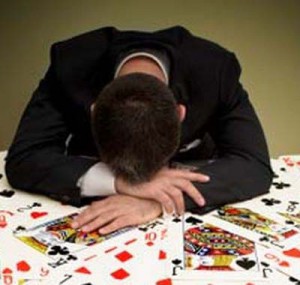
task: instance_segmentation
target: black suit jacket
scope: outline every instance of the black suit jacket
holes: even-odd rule
[[[187,108],[187,116],[182,125],[181,143],[180,149],[199,138],[202,143],[197,147],[184,152],[179,151],[172,160],[187,163],[192,162],[199,166],[200,171],[211,176],[211,182],[204,184],[194,183],[207,200],[207,206],[214,206],[246,199],[267,192],[270,185],[272,173],[270,168],[268,152],[262,128],[245,91],[239,81],[241,69],[235,55],[216,44],[195,36],[182,27],[174,27],[154,32],[120,31],[112,27],[106,27],[54,44],[51,49],[51,64],[44,78],[40,83],[25,111],[7,157],[6,170],[8,179],[13,187],[45,194],[56,199],[76,205],[81,205],[80,190],[76,185],[79,178],[93,165],[98,161],[96,148],[93,141],[90,124],[90,106],[104,86],[113,79],[114,68],[119,54],[129,49],[145,47],[166,50],[171,62],[169,84],[178,102],[185,104]],[[187,210],[197,206],[185,196]]]

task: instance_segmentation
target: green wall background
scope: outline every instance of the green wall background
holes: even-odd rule
[[[300,7],[300,0],[203,0],[144,1],[132,0],[122,1],[108,0],[59,0],[46,1],[28,0],[13,0],[0,2],[0,98],[1,102],[0,121],[0,150],[7,149],[12,139],[23,110],[38,82],[43,76],[49,62],[49,48],[52,43],[102,26],[113,25],[121,29],[132,29],[153,30],[175,25],[183,25],[196,34],[214,41],[235,52],[241,63],[243,70],[241,81],[248,91],[263,125],[272,157],[288,153],[300,153],[300,136],[299,132],[300,114]]]

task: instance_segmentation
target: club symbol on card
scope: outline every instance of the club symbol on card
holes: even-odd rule
[[[191,216],[191,217],[188,218],[184,221],[187,223],[193,225],[195,225],[203,223],[203,221],[201,220]]]
[[[249,270],[250,269],[256,265],[256,262],[253,260],[249,260],[249,258],[243,258],[241,259],[236,261],[236,264],[241,267],[247,270]]]
[[[3,176],[4,175],[0,173],[0,178],[1,180]]]
[[[283,188],[288,188],[292,186],[288,183],[280,182],[273,182],[272,185],[274,185],[276,189],[281,190],[285,189]]]
[[[49,255],[68,255],[69,253],[69,251],[67,247],[62,247],[58,245],[53,245],[55,246],[52,246],[48,252]]]
[[[282,203],[281,202],[280,200],[277,200],[273,198],[271,198],[269,199],[265,198],[260,200],[267,206],[272,206],[278,204]]]
[[[4,190],[0,192],[0,196],[2,196],[6,198],[11,198],[15,193],[15,191],[11,190],[4,189]]]

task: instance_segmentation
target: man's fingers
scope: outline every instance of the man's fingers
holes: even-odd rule
[[[125,228],[124,227],[136,225],[138,223],[133,223],[132,219],[129,218],[131,217],[125,216],[121,216],[119,217],[118,217],[111,222],[109,223],[105,226],[99,229],[99,233],[102,234],[108,234],[121,228]]]
[[[160,191],[155,198],[155,200],[162,204],[163,209],[165,209],[167,213],[172,213],[174,210],[174,203],[172,199],[166,192],[162,191]]]
[[[189,196],[200,206],[204,206],[205,202],[205,200],[201,193],[198,191],[190,181],[182,179],[175,179],[173,182],[176,187],[180,189],[180,190],[184,192]]]
[[[210,179],[210,177],[204,174],[190,171],[175,169],[170,169],[170,173],[169,174],[175,178],[179,178],[186,179],[191,181],[195,181],[204,183],[209,181]]]
[[[183,196],[182,192],[177,188],[175,187],[169,187],[171,188],[167,188],[167,193],[171,198],[176,208],[176,213],[180,215],[184,213],[185,208]]]
[[[107,213],[103,213],[99,216],[93,220],[85,224],[81,229],[84,232],[90,232],[100,228],[105,225],[109,223],[119,215],[115,212],[105,212]]]
[[[103,210],[104,205],[100,205],[103,204],[99,201],[97,202],[95,202],[78,215],[73,221],[71,225],[74,229],[80,228],[86,224],[93,220],[98,216],[100,215]]]

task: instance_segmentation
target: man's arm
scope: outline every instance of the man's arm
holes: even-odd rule
[[[210,163],[199,165],[199,171],[210,176],[210,182],[205,184],[195,182],[194,184],[204,197],[206,201],[206,207],[202,208],[202,212],[209,210],[214,206],[245,200],[256,196],[268,192],[272,177],[272,171],[270,166],[268,150],[262,128],[255,112],[248,98],[248,95],[239,82],[239,78],[241,70],[238,62],[234,55],[230,54],[225,60],[220,77],[220,99],[216,121],[216,129],[210,133],[216,144],[218,152],[218,157]],[[185,195],[185,203],[187,209],[200,208],[189,197]]]
[[[63,91],[57,76],[55,61],[55,45],[51,52],[51,65],[45,77],[40,83],[25,111],[23,115],[14,140],[9,150],[6,162],[6,172],[9,182],[13,187],[33,192],[45,194],[56,199],[76,205],[80,205],[80,188],[76,185],[79,178],[98,160],[75,156],[68,156],[65,154],[66,148],[66,140],[70,133],[70,130],[65,120],[63,112]]]

